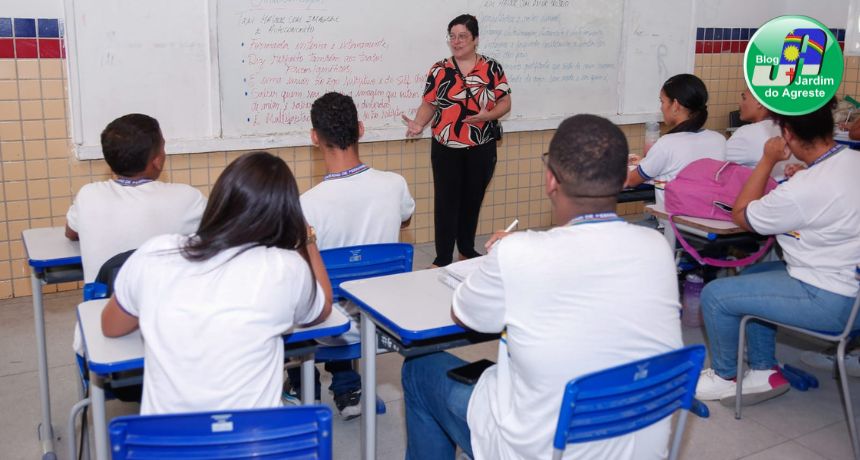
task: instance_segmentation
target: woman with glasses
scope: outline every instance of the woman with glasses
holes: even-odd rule
[[[499,119],[511,109],[510,88],[501,65],[493,59],[477,53],[479,37],[478,21],[473,15],[464,14],[453,19],[448,25],[448,41],[452,56],[434,64],[429,72],[422,101],[414,119],[403,117],[407,125],[407,137],[419,136],[427,124],[431,123],[432,134],[431,161],[434,181],[436,257],[432,265],[445,266],[452,262],[455,241],[461,260],[481,255],[473,248],[480,207],[487,187],[492,177],[496,161],[496,141],[501,138]]]

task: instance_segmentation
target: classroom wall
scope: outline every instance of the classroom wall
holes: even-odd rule
[[[830,0],[814,2],[802,0],[699,0],[697,3],[696,22],[697,27],[757,27],[775,17],[783,15],[805,15],[815,18],[829,27],[840,28],[847,28],[847,16],[849,0]]]
[[[109,178],[109,170],[103,160],[77,161],[69,146],[67,110],[68,99],[62,39],[38,35],[39,21],[34,22],[37,37],[16,38],[4,37],[0,26],[0,193],[0,298],[30,295],[29,273],[20,234],[26,228],[64,225],[66,212],[75,194],[85,183]],[[497,168],[482,209],[478,232],[484,234],[503,228],[517,216],[522,226],[534,228],[550,226],[549,204],[543,193],[543,168],[539,156],[546,150],[552,131],[507,134],[500,147]],[[705,81],[711,93],[709,128],[722,131],[728,126],[727,113],[736,109],[738,94],[744,83],[740,70],[742,39],[732,40],[731,29],[749,27],[746,21],[726,15],[720,23],[704,23],[697,32],[703,36],[697,43],[695,73]],[[404,241],[418,243],[432,241],[432,179],[429,163],[429,140],[415,142],[396,141],[360,144],[361,154],[365,162],[376,168],[396,171],[405,177],[417,202],[416,212],[411,226],[401,234]],[[207,194],[225,165],[243,152],[210,152],[197,154],[169,155],[163,179],[191,184]],[[305,190],[321,180],[325,166],[311,147],[281,148],[273,152],[285,159],[296,174],[301,189]],[[62,15],[59,0],[14,0],[0,5],[0,18],[55,19]],[[849,58],[844,87],[849,94],[858,95],[858,58]],[[634,154],[642,151],[644,129],[642,125],[622,126]],[[619,214],[641,213],[641,203],[619,204]],[[46,286],[45,291],[77,289],[77,283]],[[55,15],[45,15],[52,5],[57,6]],[[727,41],[722,39],[723,29],[730,29]],[[721,32],[719,40],[713,38],[717,27]],[[711,29],[709,41],[705,39],[706,27]],[[844,27],[844,24],[826,23],[830,27]],[[654,94],[655,107],[659,97]]]

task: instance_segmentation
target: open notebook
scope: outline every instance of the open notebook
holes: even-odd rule
[[[450,264],[440,270],[438,277],[439,281],[455,290],[471,273],[477,270],[483,259],[483,257],[476,257],[474,258],[465,260]]]

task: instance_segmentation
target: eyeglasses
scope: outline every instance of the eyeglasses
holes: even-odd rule
[[[549,155],[549,152],[545,152],[541,155],[541,159],[545,166],[556,179],[559,184],[564,183],[561,177],[552,166],[550,163],[548,155]]]
[[[463,41],[467,41],[472,38],[472,35],[467,33],[462,33],[460,34],[447,34],[446,38],[448,42]]]

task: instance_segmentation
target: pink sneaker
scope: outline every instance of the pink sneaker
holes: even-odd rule
[[[783,394],[790,389],[790,385],[783,375],[778,366],[768,370],[749,370],[745,373],[742,384],[742,405],[746,406],[756,404]],[[725,406],[734,407],[737,394],[733,393],[720,399],[720,403]]]

